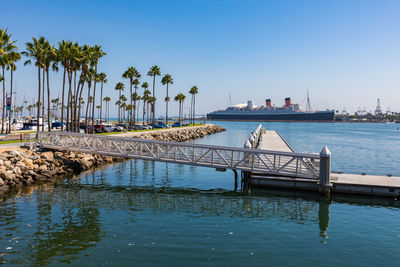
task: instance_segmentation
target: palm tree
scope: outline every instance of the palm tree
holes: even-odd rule
[[[107,83],[107,81],[106,77],[107,77],[105,73],[101,72],[99,75],[99,76],[101,83],[101,87],[100,104],[100,108],[99,117],[101,122],[102,118],[102,108],[103,104],[102,106],[103,100],[103,84],[106,83]]]
[[[94,67],[95,78],[94,79],[93,96],[92,115],[92,130],[93,128],[94,129],[94,113],[95,109],[96,95],[96,86],[97,82],[100,82],[100,78],[98,77],[97,70],[98,62],[100,58],[106,55],[106,53],[105,52],[101,50],[101,46],[97,45],[95,45],[92,49],[92,51],[91,66]],[[93,130],[93,132],[94,134],[94,130]]]
[[[150,104],[151,108],[151,112],[153,116],[152,120],[153,120],[152,124],[154,125],[154,113],[156,98],[153,96],[149,96],[148,99],[147,103],[148,102]]]
[[[173,80],[170,74],[165,74],[161,81],[162,84],[165,85],[166,85],[166,95],[165,99],[166,105],[166,116],[165,121],[166,119],[166,125],[168,125],[168,103],[170,100],[169,94],[168,92],[168,88],[169,84],[173,84]]]
[[[123,123],[125,120],[125,116],[126,106],[127,106],[125,102],[122,102],[121,105],[120,104],[122,111],[121,109],[122,115],[122,119],[121,119]]]
[[[49,42],[46,40],[44,48],[44,57],[43,61],[44,65],[44,69],[46,73],[47,87],[47,98],[48,110],[47,115],[48,129],[49,133],[51,131],[50,118],[50,107],[51,109],[50,100],[50,95],[49,78],[49,74],[50,64],[52,67],[53,71],[58,71],[58,66],[57,68],[58,61],[57,56],[58,58],[57,51],[54,46],[51,46]],[[44,83],[43,85],[43,90],[44,88]],[[43,106],[44,108],[44,104],[43,102]],[[44,92],[43,95],[44,97]]]
[[[17,49],[18,48],[14,45],[16,41],[11,41],[11,34],[7,34],[7,29],[0,29],[0,65],[2,68],[2,74],[3,80],[2,78],[3,86],[3,91],[2,112],[2,123],[1,132],[3,135],[4,131],[4,127],[6,110],[5,109],[6,98],[5,79],[5,68],[10,65],[9,64],[9,59],[10,53],[11,53]]]
[[[136,123],[135,118],[136,111],[137,107],[136,102],[138,99],[138,98],[140,99],[140,97],[138,97],[138,96],[137,92],[138,86],[140,83],[138,79],[136,78],[133,82],[133,83],[135,90],[134,94],[131,94],[131,102],[132,100],[134,101],[133,108],[133,119],[134,123]],[[137,76],[140,77],[140,74]]]
[[[160,68],[156,65],[155,65],[151,67],[147,74],[148,76],[152,76],[153,78],[153,92],[152,97],[155,98],[155,77],[161,75]],[[155,124],[155,104],[156,103],[152,104],[152,125],[154,128]]]
[[[32,37],[33,42],[32,43],[30,42],[26,43],[26,49],[27,51],[21,53],[31,58],[36,60],[35,65],[37,67],[38,71],[38,92],[37,113],[37,135],[39,132],[39,127],[40,109],[41,101],[40,103],[41,91],[41,77],[40,73],[43,62],[43,47],[45,42],[45,38],[43,37],[39,37],[39,39],[33,38]],[[24,64],[24,65],[29,64],[32,62],[29,58]]]
[[[146,103],[148,103],[149,99],[149,97],[151,93],[149,90],[145,90],[142,97],[143,103],[143,124],[145,124],[145,120],[146,108]],[[143,83],[142,87],[144,85]]]
[[[92,111],[91,115],[92,125],[92,129],[94,129],[94,125],[95,121],[94,116],[96,103],[95,98],[96,100],[95,95],[95,90],[93,93],[93,98]],[[99,74],[95,73],[94,76],[94,83],[102,81],[100,79],[100,78]]]
[[[15,51],[11,51],[8,55],[8,67],[10,70],[11,75],[10,82],[10,102],[9,118],[8,133],[11,133],[11,109],[12,105],[13,87],[13,73],[16,69],[16,67],[15,63],[19,60],[21,59],[21,55],[17,52]]]
[[[124,78],[128,78],[130,82],[130,96],[133,96],[132,95],[132,87],[134,83],[134,79],[137,80],[134,78],[140,78],[141,76],[139,72],[133,67],[129,67],[123,74],[122,77]],[[130,101],[130,105],[131,109],[133,107],[132,102],[132,97],[131,97]],[[130,122],[129,120],[129,124],[132,125],[132,117]],[[132,109],[131,112],[132,114]],[[134,115],[133,118],[134,120]]]
[[[99,118],[100,116],[101,105],[97,105],[96,108],[98,112],[97,116],[98,115]]]
[[[105,114],[106,118],[107,122],[109,119],[109,103],[111,100],[111,98],[107,96],[108,97],[104,97],[103,100],[104,101],[106,102],[106,116]]]
[[[79,48],[77,52],[77,56],[79,57],[78,62],[79,66],[75,66],[77,71],[80,67],[81,72],[80,72],[78,84],[76,88],[76,93],[74,93],[75,100],[74,101],[74,108],[73,112],[74,120],[73,124],[75,131],[79,132],[80,125],[80,121],[82,106],[81,102],[84,85],[89,80],[94,81],[93,74],[96,73],[93,69],[92,63],[94,59],[94,49],[87,45],[83,45],[85,46]],[[88,79],[88,72],[93,72],[89,76],[90,79]],[[90,93],[88,93],[88,100],[90,96]],[[86,124],[86,119],[85,122]]]
[[[144,92],[142,99],[143,101],[143,125],[145,121],[144,122],[145,112],[145,108],[148,95],[150,95],[150,93],[147,89],[149,85],[148,84],[147,82],[143,82],[141,87],[143,88]],[[146,91],[148,92],[147,96],[145,96]]]
[[[64,118],[65,98],[65,82],[67,70],[70,61],[71,53],[72,42],[63,40],[62,42],[58,42],[58,59],[64,69],[63,74],[62,94],[61,101],[61,131],[63,131],[64,125]]]
[[[191,123],[194,124],[195,116],[195,97],[197,93],[198,95],[198,90],[197,86],[193,86],[190,90],[189,92],[191,95],[191,121],[192,119]]]
[[[180,93],[175,96],[174,101],[177,101],[179,104],[179,108],[178,121],[180,124],[181,120],[181,116],[183,109],[183,103],[186,97],[184,94]]]
[[[90,94],[92,83],[95,79],[96,74],[94,69],[89,69],[88,73],[86,74],[85,79],[87,83],[88,87],[88,91],[87,102],[88,102],[86,106],[85,125],[86,133],[89,133],[88,122],[88,113],[91,101],[89,100],[93,99]],[[92,124],[92,132],[94,130],[94,126]]]
[[[117,99],[120,99],[121,95],[121,91],[125,90],[124,89],[124,84],[122,82],[118,82],[115,87],[116,88],[114,89],[119,91],[119,98]],[[122,103],[119,103],[118,106],[118,122],[120,122],[120,110],[121,106],[119,105]],[[118,100],[117,102],[119,102]]]

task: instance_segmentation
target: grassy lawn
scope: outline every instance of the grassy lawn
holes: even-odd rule
[[[24,143],[22,142],[18,139],[19,140],[8,140],[0,141],[0,144],[5,144],[20,143]]]

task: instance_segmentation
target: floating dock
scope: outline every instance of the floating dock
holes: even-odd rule
[[[324,171],[328,171],[327,179],[321,183],[321,174],[319,179],[308,179],[286,176],[278,176],[259,174],[255,172],[250,173],[249,183],[253,186],[258,187],[284,188],[286,189],[316,191],[324,193],[339,193],[389,197],[400,198],[400,177],[357,174],[349,174],[330,172],[330,153],[328,149],[322,152],[329,154],[329,167]],[[280,151],[283,152],[295,152],[279,133],[273,130],[264,130],[261,134],[255,149]]]

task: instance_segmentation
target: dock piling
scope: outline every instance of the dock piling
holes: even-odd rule
[[[327,146],[325,145],[320,153],[320,168],[319,187],[320,185],[319,191],[321,194],[328,195],[330,194],[331,183],[330,182],[331,162],[331,153]]]

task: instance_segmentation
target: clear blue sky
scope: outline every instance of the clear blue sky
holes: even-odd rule
[[[298,1],[190,1],[21,1],[1,1],[0,27],[8,27],[22,52],[26,43],[33,37],[44,36],[54,43],[63,39],[77,41],[81,44],[99,44],[107,54],[100,62],[99,70],[107,73],[109,81],[105,88],[105,95],[116,98],[117,94],[113,89],[117,81],[123,81],[127,87],[129,82],[121,78],[122,72],[129,66],[135,66],[142,74],[142,81],[152,81],[145,75],[151,65],[158,64],[163,74],[170,73],[176,81],[170,90],[172,96],[179,92],[187,93],[192,85],[197,85],[200,93],[197,98],[198,114],[227,106],[230,92],[233,104],[252,99],[257,104],[263,104],[266,98],[272,98],[273,103],[281,105],[284,97],[290,96],[294,101],[304,105],[307,87],[310,92],[312,108],[324,109],[329,108],[340,110],[344,107],[353,112],[360,106],[366,106],[368,111],[375,109],[376,98],[381,98],[383,109],[390,108],[400,112],[400,1],[374,0]],[[19,101],[24,96],[30,99],[36,94],[36,73],[33,67],[23,67],[21,62],[15,74]],[[61,73],[51,76],[53,96],[57,97],[61,82]],[[165,90],[158,81],[156,97],[162,100],[165,95]],[[157,107],[157,114],[163,114],[165,107],[161,100]],[[172,114],[177,114],[177,104],[172,102]]]

